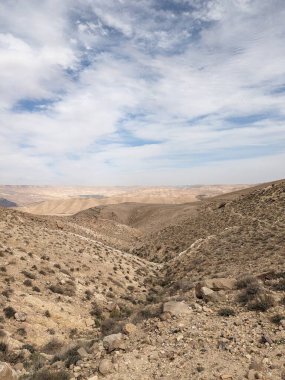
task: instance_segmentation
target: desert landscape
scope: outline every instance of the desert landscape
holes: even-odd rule
[[[5,0],[0,2],[0,380],[285,380],[285,25],[285,0]]]
[[[4,202],[12,202],[14,207],[21,207],[20,210],[42,215],[71,215],[83,210],[100,205],[107,204],[113,204],[127,202],[158,203],[176,204],[196,201],[201,199],[234,191],[249,187],[251,185],[243,184],[235,185],[205,185],[183,186],[144,187],[140,186],[132,187],[84,187],[80,186],[68,187],[44,186],[0,186],[0,202],[5,206]]]
[[[191,202],[174,204],[131,202],[99,205],[67,216],[49,215],[37,215],[11,208],[0,208],[0,235],[1,279],[0,354],[2,379],[72,379],[93,380],[103,378],[107,380],[134,379],[247,379],[284,379],[285,309],[285,181],[281,180],[201,199]]]

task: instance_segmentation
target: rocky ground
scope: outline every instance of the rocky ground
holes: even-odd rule
[[[71,379],[92,380],[104,378],[108,380],[187,379],[202,380],[285,379],[285,213],[285,182],[281,181],[224,198],[207,200],[200,205],[185,205],[174,212],[157,206],[153,209],[136,206],[127,212],[125,206],[96,211],[89,210],[87,215],[65,218],[35,216],[6,209],[0,209],[0,380],[26,379],[31,380],[60,380]]]

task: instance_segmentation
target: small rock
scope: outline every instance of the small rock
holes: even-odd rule
[[[99,371],[102,375],[106,375],[112,372],[113,368],[112,362],[111,361],[107,359],[103,359],[99,364]]]
[[[77,351],[81,358],[88,357],[89,354],[87,352],[83,347],[80,347]]]
[[[22,371],[24,367],[23,363],[17,363],[16,365],[15,363],[14,369],[17,371]]]
[[[256,371],[261,371],[259,372],[263,371],[263,365],[262,361],[261,361],[254,359],[253,359],[249,367],[250,371],[252,369]]]
[[[123,328],[123,332],[127,335],[132,335],[136,332],[137,328],[134,324],[130,323],[126,323],[128,324],[125,324]]]
[[[271,345],[273,344],[273,340],[271,339],[269,335],[266,334],[262,335],[261,342],[262,343],[269,343],[267,344]]]
[[[262,379],[263,377],[261,373],[257,371],[253,370],[255,369],[250,369],[247,375],[247,379],[250,380]]]
[[[26,313],[22,312],[18,312],[16,313],[15,313],[14,317],[17,321],[22,322],[26,321],[27,315]]]
[[[106,336],[103,340],[103,345],[105,349],[109,352],[111,352],[117,349],[123,349],[125,348],[123,342],[123,335],[120,333],[116,334],[112,334],[108,336]]]

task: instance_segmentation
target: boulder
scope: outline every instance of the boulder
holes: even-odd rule
[[[236,282],[237,282],[235,278],[214,278],[212,279],[206,279],[200,282],[196,285],[195,290],[196,295],[198,298],[202,298],[202,296],[200,293],[200,288],[205,287],[215,291],[224,290],[232,290],[236,288]]]
[[[191,310],[188,305],[182,302],[170,301],[163,304],[163,313],[169,313],[172,315],[189,314],[191,313]]]
[[[18,378],[17,374],[16,373],[11,367],[8,363],[2,362],[0,362],[0,380],[17,380]]]
[[[104,337],[103,341],[103,345],[105,349],[109,352],[111,352],[117,349],[124,349],[123,335],[120,333],[116,334],[112,334],[105,337]]]
[[[217,302],[221,301],[224,297],[223,295],[217,292],[216,292],[209,288],[205,286],[197,287],[195,288],[196,297],[202,299],[207,302]]]

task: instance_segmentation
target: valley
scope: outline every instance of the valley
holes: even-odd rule
[[[70,208],[64,217],[63,210],[49,208],[48,215],[33,214],[33,204],[27,213],[20,209],[0,208],[0,362],[0,373],[6,373],[6,380],[22,379],[33,380],[47,379],[116,380],[184,379],[189,380],[284,379],[285,309],[285,180],[273,182],[216,194],[198,199],[175,202],[157,202],[145,203],[139,198],[135,203],[132,197],[120,198],[123,202],[103,203],[72,213],[79,207]],[[106,202],[106,198],[97,199],[82,199],[82,201]],[[62,199],[42,202],[66,202]]]

